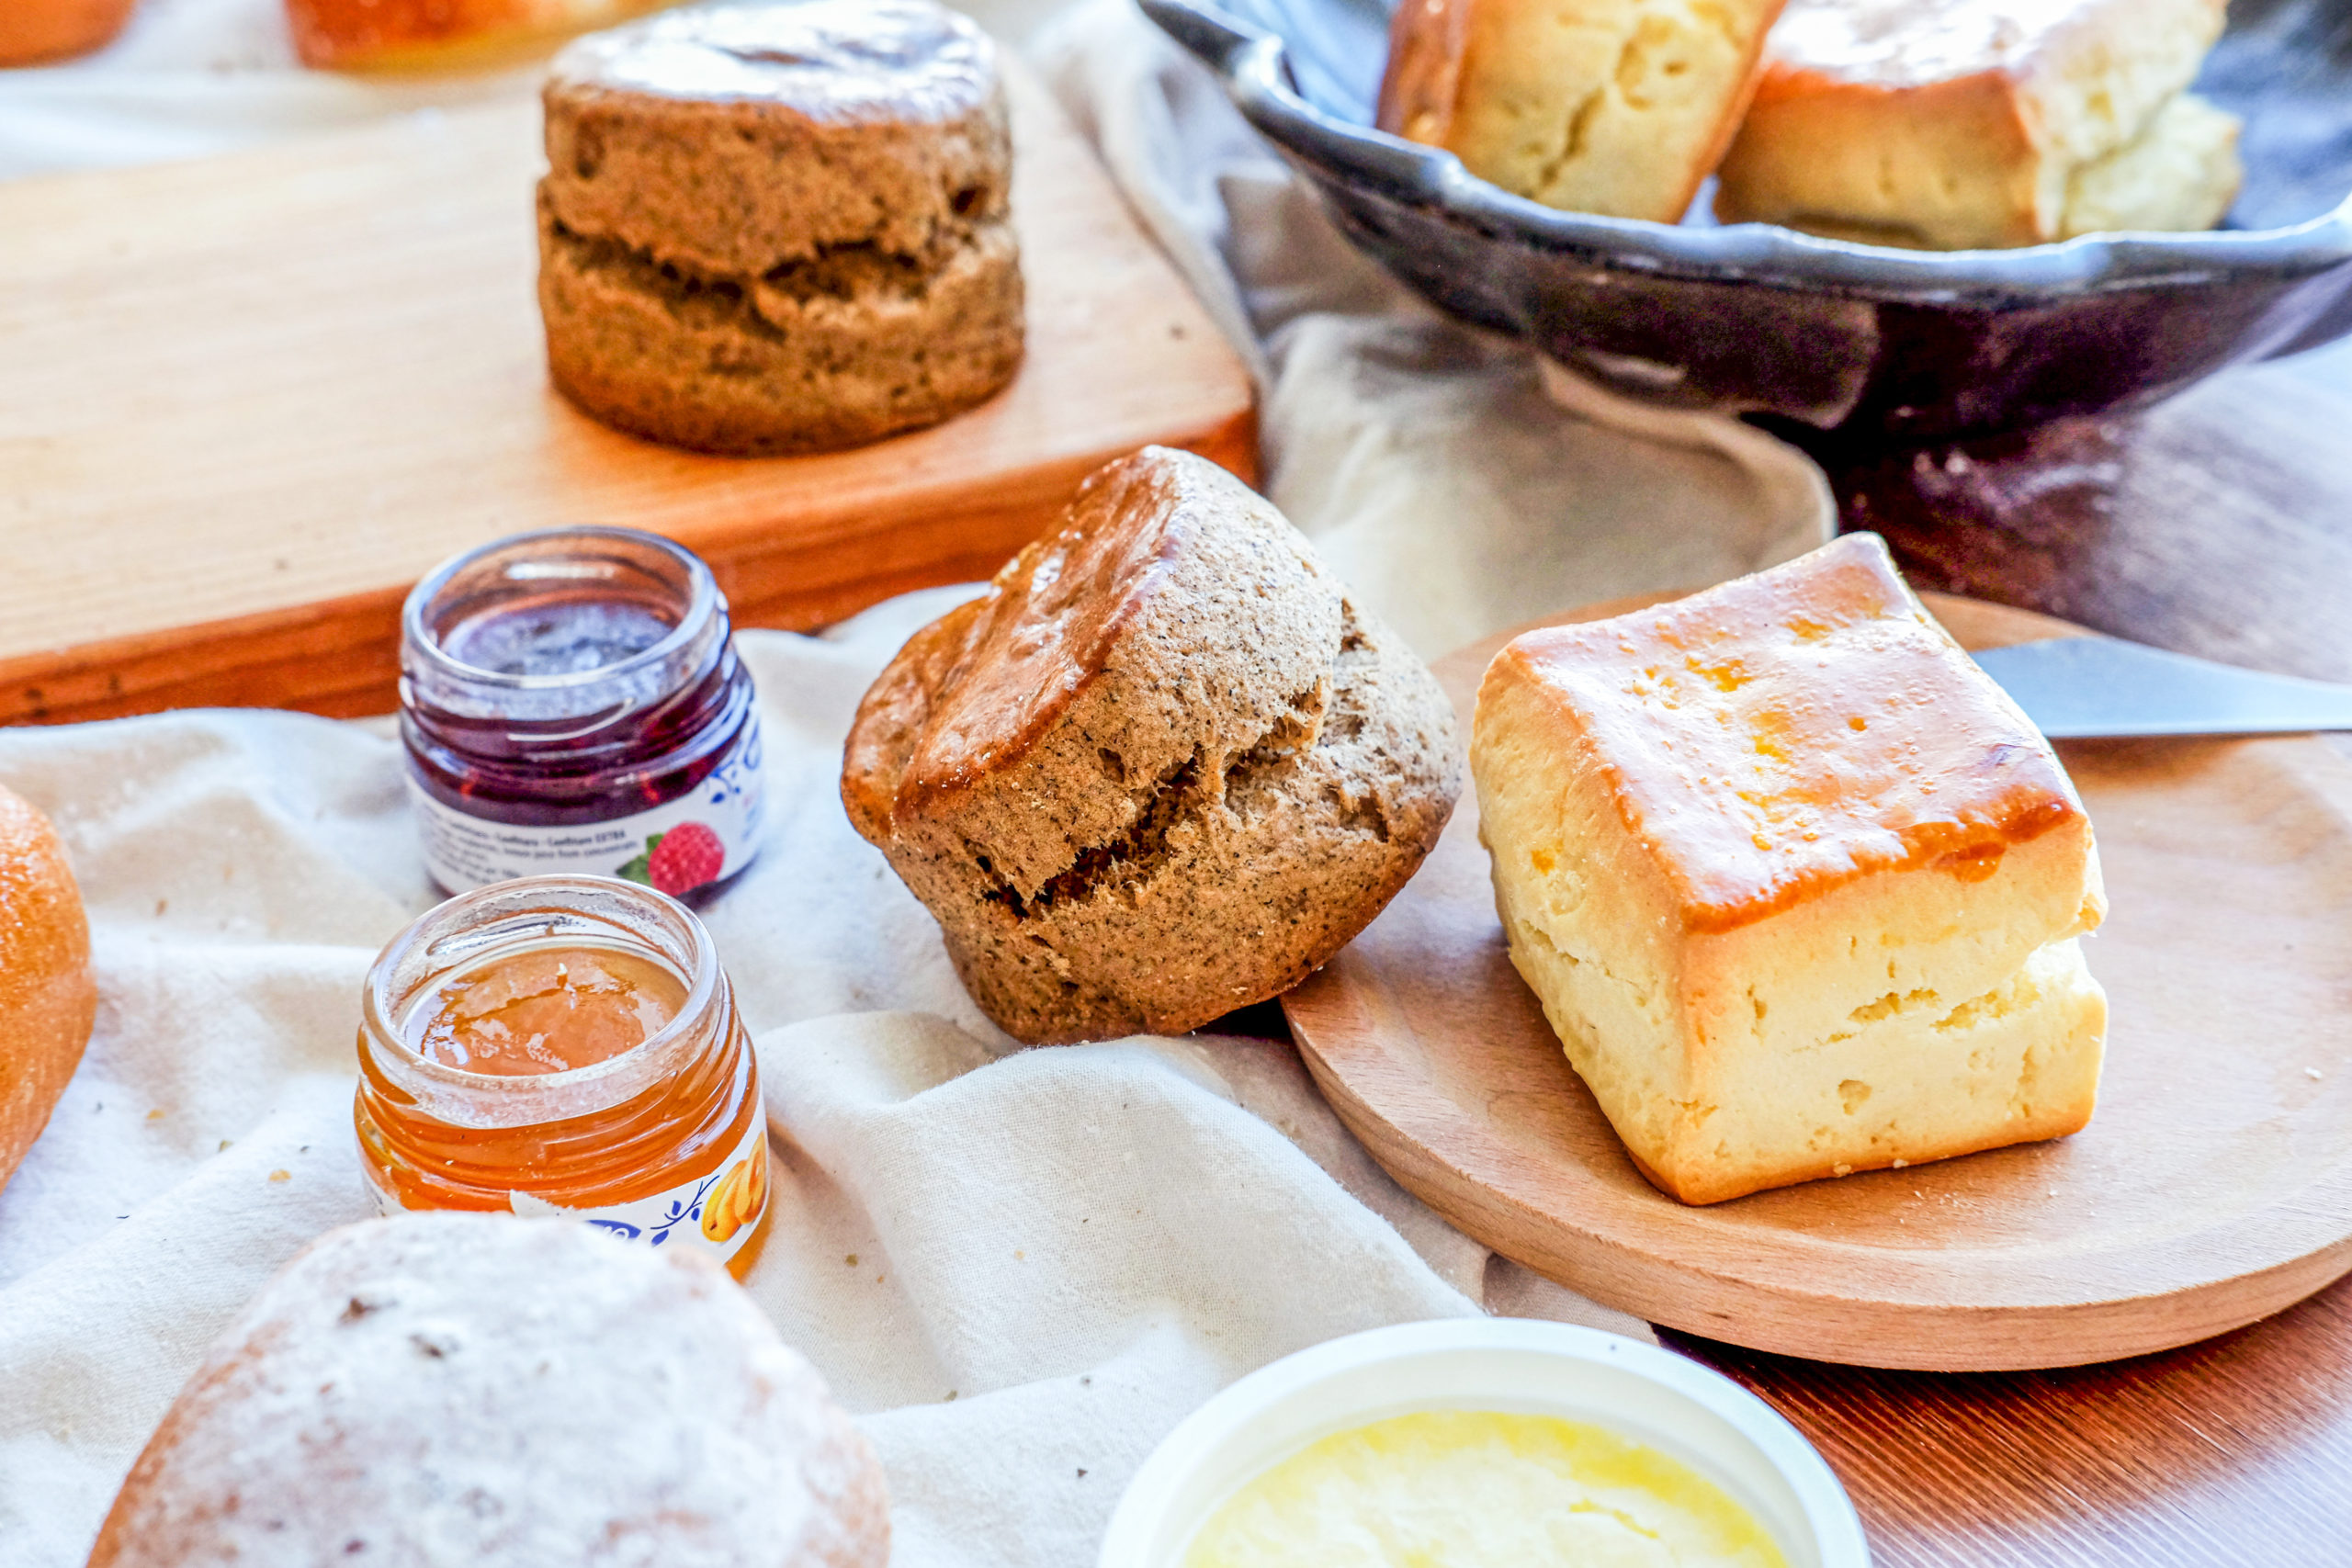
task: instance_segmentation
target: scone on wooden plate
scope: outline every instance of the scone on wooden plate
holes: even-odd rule
[[[2106,908],[2089,820],[2048,743],[1911,596],[1875,535],[1849,535],[1794,562],[1649,611],[1521,635],[1492,661],[1477,698],[1471,758],[1499,911],[1514,964],[1540,998],[1572,1062],[1645,1176],[1684,1202],[1707,1203],[1809,1179],[1929,1160],[2075,1132],[2091,1116],[2100,1068],[2107,1004],[2075,940],[2098,924]]]
[[[1402,0],[1392,18],[1389,55],[1376,119],[1381,130],[1455,153],[1471,173],[1516,194],[1564,209],[1672,223],[1679,220],[1730,142],[1755,86],[1761,48],[1783,0]]]
[[[89,1568],[317,1568],[321,1563],[470,1564],[487,1568],[596,1563],[724,1564],[767,1568],[885,1568],[889,1553],[886,1484],[870,1446],[807,1363],[716,1261],[679,1247],[658,1251],[574,1222],[478,1213],[422,1212],[337,1228],[314,1242],[264,1287],[209,1351],[126,1477],[92,1551]]]
[[[937,423],[993,395],[1012,379],[1023,357],[1023,289],[1010,209],[1012,152],[1007,106],[993,44],[970,20],[925,0],[812,0],[682,10],[578,40],[558,56],[544,91],[548,172],[540,187],[540,300],[553,384],[595,419],[650,439],[707,452],[752,455],[833,450]]]
[[[1762,84],[1722,168],[1714,211],[1725,221],[1768,221],[1865,242],[1938,249],[1999,248],[2051,242],[2096,231],[2202,230],[2221,220],[2239,187],[2238,120],[2186,91],[2223,26],[2224,0],[1793,0],[1769,39]]]
[[[937,919],[957,972],[978,1005],[1011,1035],[1034,1043],[1187,1031],[1291,987],[1352,938],[1406,882],[1438,839],[1459,789],[1455,736],[1448,703],[1425,665],[1339,585],[1280,513],[1211,462],[1150,446],[1091,476],[1059,529],[1030,546],[999,573],[985,593],[917,633],[875,682],[859,708],[845,750],[841,793],[851,819]]]

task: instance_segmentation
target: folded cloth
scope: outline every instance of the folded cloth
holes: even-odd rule
[[[749,1287],[865,1424],[888,1470],[900,1565],[1088,1564],[1120,1486],[1159,1437],[1215,1389],[1267,1360],[1333,1336],[1387,1323],[1491,1310],[1648,1332],[1485,1252],[1395,1186],[1346,1134],[1284,1043],[1215,1035],[1017,1051],[963,995],[930,918],[848,825],[836,795],[840,747],[857,698],[906,634],[966,590],[897,600],[821,639],[752,631],[740,639],[759,687],[775,801],[759,862],[706,913],[757,1043],[776,1159],[777,1224]],[[351,1126],[359,982],[379,945],[434,899],[421,872],[394,744],[382,728],[273,713],[199,712],[0,735],[0,779],[53,815],[85,890],[102,1001],[95,1040],[47,1130],[0,1198],[0,1561],[14,1568],[78,1565],[124,1472],[209,1340],[265,1279],[321,1230],[368,1215]]]
[[[1141,218],[1259,374],[1267,492],[1376,611],[1429,657],[1575,604],[1708,583],[1790,558],[1827,540],[1835,506],[1822,472],[1794,448],[1727,416],[1662,411],[1601,390],[1518,343],[1442,317],[1345,242],[1311,192],[1234,111],[1214,77],[1123,0],[1084,0],[1047,22],[1029,48]]]

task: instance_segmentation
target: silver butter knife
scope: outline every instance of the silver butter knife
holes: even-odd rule
[[[2048,639],[1985,650],[1973,656],[2048,738],[2256,735],[2352,728],[2352,685],[2256,671],[2103,636]]]

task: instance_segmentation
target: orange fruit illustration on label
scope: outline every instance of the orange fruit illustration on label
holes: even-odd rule
[[[749,1156],[731,1167],[705,1198],[700,1224],[701,1234],[709,1243],[721,1244],[731,1238],[742,1225],[757,1218],[763,1209],[766,1193],[766,1151],[763,1140],[755,1145]]]

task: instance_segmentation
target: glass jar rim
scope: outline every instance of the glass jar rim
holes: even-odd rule
[[[404,1073],[413,1073],[442,1089],[495,1097],[552,1096],[585,1090],[641,1073],[645,1063],[676,1048],[681,1041],[707,1032],[707,1018],[726,981],[707,930],[689,908],[659,890],[616,878],[589,875],[539,875],[496,883],[454,896],[410,923],[379,952],[362,985],[362,1033],[391,1047]],[[387,993],[402,960],[422,946],[428,956],[443,943],[485,930],[464,920],[485,906],[506,903],[524,891],[556,896],[571,889],[610,898],[616,891],[642,901],[685,934],[691,961],[686,975],[688,992],[671,1020],[637,1044],[598,1062],[555,1073],[503,1075],[474,1072],[428,1058],[414,1050],[394,1009],[416,995],[417,987],[397,999]],[[474,946],[431,972],[441,975],[485,960],[513,945],[497,940],[498,933],[551,908],[544,902],[536,908],[501,909]]]
[[[610,525],[581,525],[534,530],[504,536],[450,557],[419,581],[404,601],[401,619],[402,646],[446,675],[479,686],[514,692],[558,692],[620,680],[658,666],[684,649],[724,607],[714,575],[698,555],[665,536],[644,530]],[[545,674],[510,673],[464,662],[449,654],[425,625],[424,612],[459,573],[499,553],[561,538],[612,541],[652,548],[677,563],[686,575],[689,592],[681,619],[662,638],[620,660],[586,670]]]

